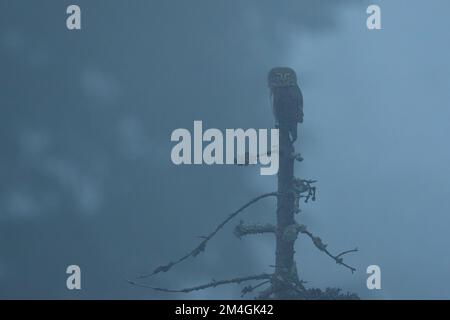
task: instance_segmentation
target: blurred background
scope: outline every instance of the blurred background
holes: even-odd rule
[[[130,285],[126,281],[186,254],[200,240],[196,237],[211,232],[220,220],[256,195],[276,190],[276,176],[259,176],[259,167],[211,166],[175,166],[170,159],[170,133],[178,127],[192,130],[193,120],[202,120],[205,128],[270,128],[274,125],[266,82],[267,72],[274,66],[291,66],[296,70],[304,97],[305,122],[300,126],[296,147],[306,159],[295,168],[298,177],[318,179],[317,201],[303,205],[298,220],[329,244],[328,249],[334,253],[357,246],[361,251],[346,258],[346,262],[358,268],[355,275],[338,265],[314,247],[308,238],[299,236],[296,253],[299,276],[313,288],[338,287],[367,299],[450,299],[450,264],[449,245],[450,209],[450,114],[448,17],[450,2],[443,0],[360,0],[158,1],[154,0],[0,1],[0,298],[40,299],[194,299],[239,298],[239,286],[215,288],[189,294],[164,294]],[[271,271],[274,260],[274,238],[262,235],[238,239],[231,233],[238,219],[219,234],[203,254],[149,280],[148,284],[176,289],[220,279]],[[240,216],[246,222],[274,222],[276,201],[266,198]],[[66,30],[66,7],[75,3],[81,7],[82,31]],[[66,266],[78,264],[82,271],[82,290],[69,291],[66,287]],[[383,290],[366,289],[366,267],[373,264],[381,266]],[[381,6],[383,30],[368,31],[366,9],[371,3]]]

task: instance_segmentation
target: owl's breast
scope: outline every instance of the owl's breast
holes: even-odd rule
[[[298,110],[301,105],[302,101],[301,93],[298,87],[291,86],[289,87],[282,87],[274,88],[273,93],[273,106],[275,117],[279,120],[290,120],[295,121],[296,118],[297,120]]]

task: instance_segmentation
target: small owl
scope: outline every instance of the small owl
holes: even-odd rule
[[[297,123],[303,123],[303,98],[302,93],[297,83],[297,77],[295,72],[293,69],[285,67],[276,67],[269,72],[268,79],[268,84],[271,94],[273,111],[277,124],[277,128],[281,124],[287,127],[292,141],[293,143],[297,138]]]

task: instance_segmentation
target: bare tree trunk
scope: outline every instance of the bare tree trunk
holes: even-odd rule
[[[303,197],[305,204],[310,199],[315,202],[316,193],[315,180],[306,180],[294,177],[294,161],[302,161],[300,154],[296,154],[291,137],[294,141],[297,137],[297,123],[302,122],[303,112],[303,106],[301,92],[298,87],[285,88],[281,92],[277,92],[277,103],[274,99],[274,109],[279,131],[279,149],[278,190],[258,196],[227,216],[212,232],[202,238],[201,242],[193,249],[175,261],[157,267],[153,272],[139,277],[140,279],[150,277],[161,272],[167,272],[174,266],[191,257],[194,258],[204,251],[208,242],[230,221],[251,205],[262,199],[270,197],[277,197],[277,225],[261,224],[247,225],[242,222],[236,227],[234,233],[239,238],[249,235],[269,233],[276,235],[275,273],[271,274],[262,274],[212,282],[198,286],[177,290],[154,287],[129,281],[131,284],[149,288],[157,291],[170,292],[189,292],[234,283],[238,284],[249,281],[262,280],[259,284],[246,286],[242,289],[242,296],[264,285],[270,284],[271,286],[260,292],[258,299],[305,299],[322,297],[328,299],[353,299],[358,297],[352,294],[342,295],[338,290],[322,292],[316,289],[311,292],[303,286],[303,282],[299,280],[296,264],[294,258],[295,253],[294,246],[299,233],[309,237],[316,248],[332,259],[338,264],[347,268],[353,273],[357,269],[343,262],[343,256],[359,250],[357,248],[344,251],[335,255],[328,251],[327,246],[320,238],[309,231],[305,225],[296,223],[294,216],[299,210],[299,202]],[[287,69],[291,75],[296,73],[288,68],[281,68],[284,73]],[[271,91],[279,88],[275,81]],[[274,72],[278,69],[274,68],[269,75]]]
[[[296,265],[294,259],[294,245],[297,235],[295,228],[295,221],[294,217],[295,207],[295,195],[293,183],[294,177],[294,148],[290,139],[287,123],[279,122],[279,142],[280,146],[279,151],[280,159],[278,177],[277,225],[276,242],[276,261],[275,265],[274,290],[275,296],[280,299],[292,297],[293,292],[289,284],[295,285],[299,282]]]

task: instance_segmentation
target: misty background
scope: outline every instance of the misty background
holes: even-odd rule
[[[296,147],[305,160],[296,167],[297,176],[318,180],[317,201],[302,205],[302,212],[296,219],[322,238],[332,253],[357,247],[361,250],[344,260],[358,269],[354,275],[317,250],[308,238],[300,236],[295,250],[299,275],[311,287],[338,287],[367,299],[449,299],[450,156],[448,141],[450,133],[450,74],[448,30],[448,0],[343,1],[323,0],[245,1],[137,1],[22,1],[2,0],[0,8],[0,298],[78,299],[83,298],[166,299],[171,298],[239,298],[240,286],[219,287],[190,294],[163,294],[131,285],[126,282],[188,252],[199,241],[198,236],[211,232],[219,221],[253,197],[276,189],[276,176],[259,176],[259,167],[213,166],[175,166],[170,161],[170,133],[178,127],[192,130],[193,120],[202,120],[205,128],[271,128],[274,124],[266,81],[267,72],[274,66],[292,66],[297,72],[304,97],[305,122],[300,126]],[[144,283],[175,289],[211,281],[271,271],[274,260],[274,238],[269,235],[236,238],[231,232],[240,219],[249,222],[274,222],[276,202],[268,198],[251,207],[211,241],[204,253]],[[369,31],[366,27],[366,7],[371,4],[381,5],[383,31]],[[66,30],[66,6],[76,3],[82,8],[82,31]],[[78,264],[82,271],[82,291],[71,291],[66,289],[66,266]],[[381,266],[382,290],[369,291],[366,286],[366,267],[372,264]]]

